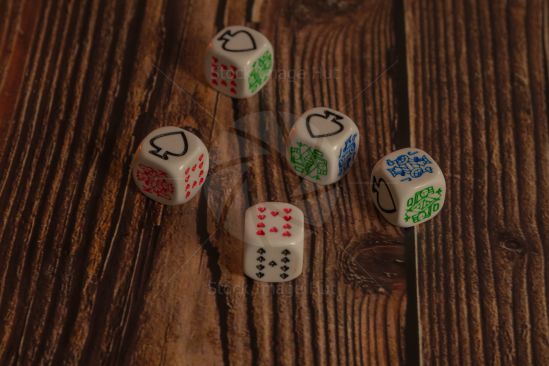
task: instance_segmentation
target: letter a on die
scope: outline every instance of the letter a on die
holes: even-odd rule
[[[286,282],[294,279],[302,273],[304,238],[304,217],[302,211],[297,207],[288,203],[276,202],[264,202],[248,208],[245,214],[245,228],[244,239],[245,243],[244,260],[244,271],[247,276],[255,280],[266,282]]]

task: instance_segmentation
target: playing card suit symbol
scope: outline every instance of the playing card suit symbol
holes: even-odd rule
[[[391,191],[386,183],[383,178],[376,179],[374,175],[372,185],[372,192],[377,193],[376,198],[376,203],[380,210],[386,213],[392,213],[396,212],[396,205],[392,195]]]
[[[164,160],[168,160],[170,155],[176,157],[184,156],[187,152],[188,148],[188,144],[185,133],[181,130],[178,130],[158,135],[152,138],[149,143],[154,149],[148,152]]]
[[[200,178],[199,184],[201,185],[204,181],[204,180],[203,176],[202,178]]]
[[[190,178],[190,177],[188,174],[185,179],[186,184],[189,180]]]
[[[280,253],[283,254],[285,256],[289,255],[290,254],[292,253],[287,249],[284,250]]]
[[[269,262],[269,265],[272,267],[276,266],[278,264],[274,261],[270,261],[272,262]]]
[[[230,68],[234,71],[238,70],[237,69],[235,66],[231,65]]]
[[[204,162],[201,162],[199,165],[199,169],[202,169],[204,165]]]
[[[186,199],[188,199],[191,193],[190,191],[187,191],[185,197],[186,195]]]
[[[197,165],[196,164],[192,167],[192,168],[193,173],[196,169]]]
[[[342,120],[343,116],[337,114],[327,110],[325,110],[323,115],[318,113],[314,113],[307,116],[306,121],[306,126],[309,133],[311,137],[316,138],[329,137],[337,134],[343,131],[344,127],[340,120]]]
[[[265,266],[261,264],[260,264],[256,266],[257,269],[261,271],[262,270],[266,267]]]
[[[260,222],[255,226],[259,228],[264,228],[265,226],[266,225],[262,222]]]
[[[246,52],[251,51],[256,49],[256,44],[254,39],[250,33],[245,30],[240,30],[233,33],[231,30],[228,30],[222,34],[217,40],[223,42],[221,46],[223,50],[230,52]]]
[[[213,72],[211,74],[212,79],[213,78],[217,78],[218,77],[217,73]]]
[[[217,85],[218,84],[217,80],[211,80],[211,82],[213,85]]]
[[[199,176],[203,176],[204,172],[202,169],[199,174]]]
[[[221,84],[224,86],[227,86],[227,82],[225,80],[221,80]]]
[[[256,273],[256,276],[259,278],[261,278],[265,275],[261,272],[257,272],[259,273]]]
[[[222,63],[221,67],[223,70],[227,70],[227,66],[223,64]]]
[[[230,91],[232,94],[236,94],[236,89],[235,88],[231,88]]]
[[[268,231],[273,232],[278,232],[278,229],[275,227],[273,227]]]
[[[186,175],[188,175],[190,171],[190,167],[186,168],[186,169],[184,173]]]
[[[265,258],[262,256],[261,256],[256,259],[256,260],[261,263],[265,261]]]
[[[201,154],[198,159],[200,160],[198,161],[202,161],[204,157],[204,154]]]
[[[232,80],[230,84],[233,86],[236,87],[236,85],[237,85],[235,81],[233,79],[233,82]]]
[[[290,237],[291,235],[292,234],[288,231],[285,231],[282,235],[286,237]]]
[[[287,266],[285,265],[281,267],[281,270],[285,272],[289,270],[290,268]]]
[[[190,184],[187,184],[185,190],[189,190],[190,188]]]
[[[271,215],[275,217],[278,216],[279,212],[277,211],[271,211]]]
[[[287,279],[285,278],[289,277],[286,273],[282,273],[281,275],[280,273],[280,277],[283,279]]]
[[[293,210],[290,208],[284,208],[284,212],[288,214],[289,213]]]
[[[212,60],[215,64],[216,62],[217,64],[218,60],[216,57],[212,56]]]
[[[197,183],[196,179],[193,183],[192,188],[195,188],[197,184]]]
[[[256,233],[258,236],[264,236],[265,234],[266,233],[262,230],[257,230]]]
[[[291,224],[287,223],[283,225],[283,228],[286,229],[290,229],[292,228]]]
[[[261,212],[263,212],[267,209],[264,207],[258,207],[258,211]]]
[[[265,219],[266,216],[264,215],[258,215],[257,217],[261,220]]]
[[[288,215],[284,215],[286,216],[283,216],[283,218],[285,221],[289,221],[293,218],[292,217]]]
[[[290,261],[290,259],[286,257],[285,257],[280,260],[285,263],[291,262]]]
[[[257,251],[257,253],[262,254],[266,253],[265,249],[261,248],[260,247]]]

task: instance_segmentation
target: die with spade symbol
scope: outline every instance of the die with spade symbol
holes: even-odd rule
[[[359,131],[356,125],[349,117],[342,113],[325,107],[311,109],[304,113],[295,123],[290,131],[286,153],[289,164],[296,174],[310,181],[324,185],[334,183],[341,179],[350,169],[357,155],[360,140]]]
[[[266,282],[286,282],[294,279],[302,273],[304,238],[304,217],[302,211],[297,207],[288,203],[276,202],[265,202],[252,206],[246,210],[245,217],[244,239],[245,243],[244,260],[244,271],[247,276],[255,280]]]
[[[178,127],[169,126],[157,129],[146,136],[136,151],[132,165],[132,175],[135,182],[142,193],[154,200],[167,205],[176,205],[184,203],[193,198],[199,191],[206,179],[209,167],[209,156],[205,144],[194,134]]]
[[[445,178],[440,168],[434,159],[424,151],[416,148],[406,148],[389,153],[377,162],[372,171],[370,190],[374,204],[384,218],[395,226],[406,227],[414,226],[431,219],[439,213],[444,205],[446,188]]]
[[[250,28],[239,26],[229,26],[220,31],[212,40],[207,49],[204,67],[206,79],[209,85],[223,94],[236,98],[246,98],[254,95],[266,84],[270,77],[273,68],[274,58],[273,47],[264,35]]]

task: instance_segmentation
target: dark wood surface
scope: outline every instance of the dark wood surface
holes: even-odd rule
[[[60,1],[4,0],[0,8],[0,364],[219,365],[394,364],[549,364],[548,270],[548,159],[549,11],[547,1],[431,1],[423,0],[273,1],[106,0]],[[436,219],[415,229],[402,230],[389,225],[377,214],[369,198],[368,179],[375,161],[393,149],[411,145],[424,148],[438,161],[447,176],[447,205]],[[192,130],[204,140],[211,154],[211,171],[201,194],[184,206],[164,207],[141,195],[130,178],[129,165],[137,144],[152,128],[175,124]],[[284,284],[261,284],[243,277],[241,230],[245,207],[266,200],[288,201],[302,208],[307,218],[304,272],[296,281]],[[319,104],[343,111],[358,123],[362,137],[359,158],[348,177],[333,186],[320,187],[295,177],[283,158],[284,141],[296,115]],[[273,43],[276,58],[273,78],[257,96],[236,102],[210,89],[201,77],[204,48],[216,31],[229,24],[244,24],[262,31]]]

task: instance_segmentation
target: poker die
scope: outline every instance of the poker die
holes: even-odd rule
[[[240,98],[250,97],[258,92],[268,81],[272,71],[274,59],[273,47],[265,36],[255,30],[241,26],[230,26],[220,31],[209,44],[206,54],[205,65],[205,75],[208,83],[216,90],[231,97]]]
[[[349,117],[342,113],[325,107],[311,109],[304,113],[296,122],[290,131],[287,158],[292,169],[300,176],[313,182],[325,185],[335,183],[348,172],[354,161],[358,151],[360,137],[357,126]]]
[[[207,149],[201,140],[190,132],[177,127],[168,126],[157,129],[147,135],[138,148],[132,164],[132,174],[135,182],[142,193],[154,200],[167,205],[177,205],[187,202],[197,194],[204,183],[209,170],[209,157]]]
[[[374,204],[383,216],[392,224],[402,227],[410,227],[429,220],[438,214],[442,208],[445,200],[446,186],[444,175],[435,160],[424,151],[414,148],[405,148],[391,153],[379,160],[373,168],[371,180],[371,191]]]
[[[304,237],[304,217],[302,211],[297,207],[288,203],[272,202],[264,202],[248,208],[245,214],[245,228],[244,239],[245,243],[244,260],[244,271],[247,276],[255,280],[267,282],[284,282],[292,280],[302,273]]]

